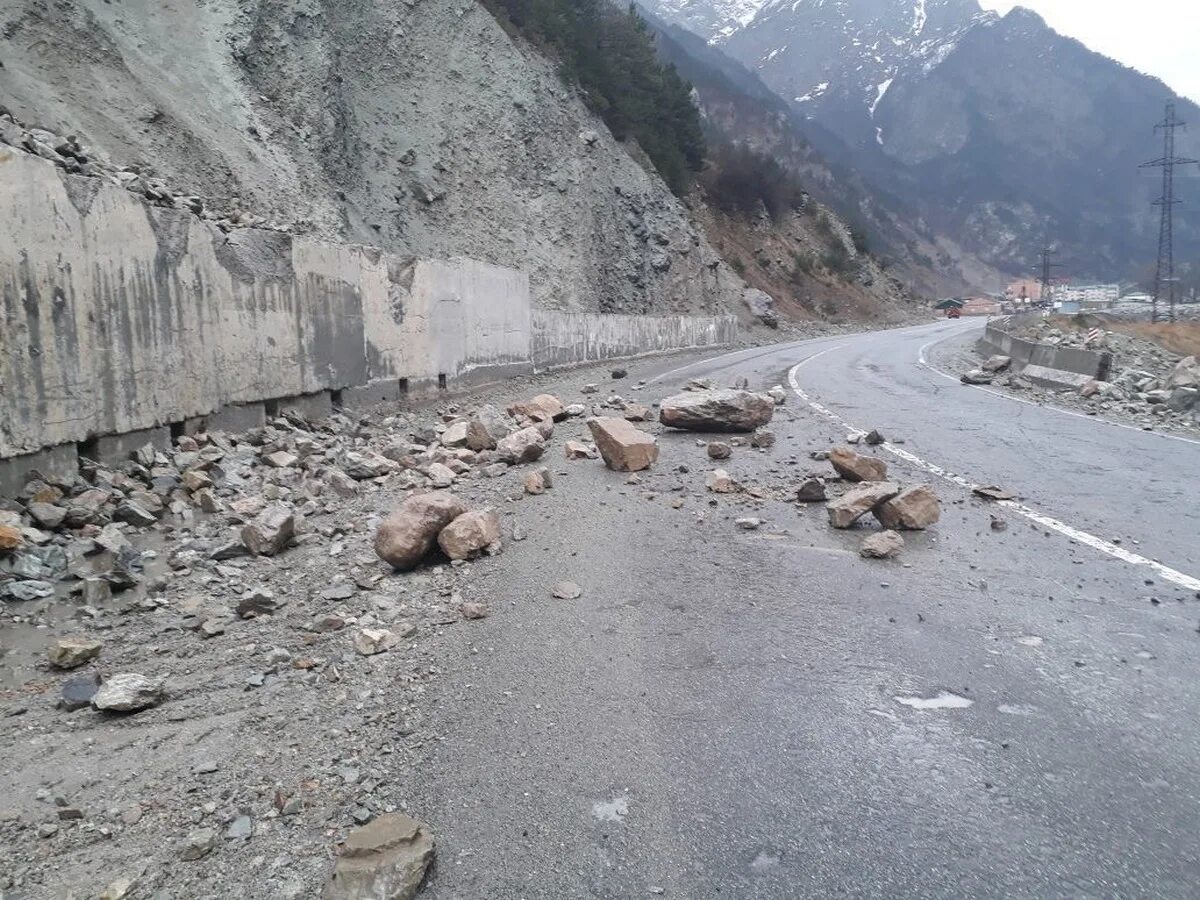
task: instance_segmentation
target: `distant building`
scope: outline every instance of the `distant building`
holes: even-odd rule
[[[1002,311],[1000,301],[986,296],[984,297],[974,297],[966,299],[962,307],[962,315],[999,315]]]
[[[1035,280],[1026,278],[1011,282],[1004,290],[1004,300],[1017,308],[1027,307],[1037,303],[1040,299],[1041,291],[1041,283]]]
[[[1112,306],[1120,297],[1120,284],[1091,284],[1089,285],[1063,285],[1056,288],[1054,294],[1056,305],[1072,310],[1102,309]]]

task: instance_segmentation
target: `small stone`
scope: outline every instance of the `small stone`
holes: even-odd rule
[[[614,380],[618,380],[626,378],[628,373],[626,369],[622,368],[616,368],[611,371],[611,376]]]
[[[1008,525],[1007,521],[1000,517],[992,514],[990,521],[991,530],[999,532],[1007,529]]]
[[[571,581],[561,581],[554,586],[552,590],[552,596],[558,599],[569,600],[578,599],[582,594],[582,588],[577,584]]]
[[[864,540],[860,548],[860,555],[866,558],[889,559],[898,555],[904,546],[904,540],[898,532],[890,530],[885,530],[869,537]]]
[[[190,832],[185,839],[180,854],[180,859],[184,861],[196,861],[208,855],[215,848],[217,841],[216,831],[210,828],[201,828]]]
[[[276,468],[287,468],[295,466],[299,459],[297,456],[285,450],[278,450],[263,457],[264,461],[270,466]]]
[[[756,530],[764,524],[764,520],[756,517],[743,517],[735,520],[735,524],[740,528],[744,530]]]
[[[570,460],[593,459],[598,458],[600,452],[594,447],[579,441],[567,441],[565,444],[565,452],[566,458]]]
[[[726,470],[718,469],[708,473],[706,480],[706,485],[709,491],[714,493],[727,494],[736,492],[737,488],[737,484],[732,478]]]
[[[550,481],[550,475],[548,469],[544,468],[526,473],[523,477],[523,485],[525,493],[532,495],[541,495],[551,486]]]
[[[156,706],[162,702],[165,696],[162,679],[155,680],[136,673],[123,673],[110,676],[104,680],[92,699],[92,705],[99,710],[119,712],[136,712]]]
[[[391,631],[384,629],[362,629],[353,636],[353,643],[356,651],[363,656],[374,655],[385,652],[398,645],[399,637]]]
[[[59,707],[67,711],[75,711],[91,705],[93,699],[101,684],[101,680],[99,674],[89,674],[72,678],[64,682],[60,692]]]
[[[724,460],[730,458],[732,451],[732,446],[727,442],[717,441],[707,443],[707,453],[710,459],[717,460]]]
[[[471,601],[463,603],[460,607],[460,611],[464,619],[471,620],[475,620],[485,618],[489,615],[488,607],[482,603]]]
[[[99,655],[103,647],[103,642],[95,639],[69,637],[60,639],[50,648],[48,653],[50,664],[59,669],[73,669],[82,666]]]
[[[827,497],[826,485],[822,479],[815,477],[808,477],[797,489],[797,500],[802,503],[813,503],[826,501]]]
[[[863,439],[866,444],[870,446],[877,446],[886,442],[886,438],[877,430],[872,430]]]
[[[499,548],[501,536],[501,526],[498,512],[490,508],[466,512],[457,517],[441,531],[438,537],[438,543],[444,553],[451,559],[468,559],[485,550]]]
[[[782,385],[775,385],[766,392],[772,398],[777,405],[782,405],[786,402],[787,396],[786,391]]]
[[[225,834],[225,839],[231,841],[242,841],[247,840],[253,835],[253,823],[251,817],[242,815],[236,818],[230,825]]]
[[[434,855],[434,839],[427,825],[399,812],[382,815],[350,832],[344,844],[338,848],[338,857],[333,874],[322,895],[323,900],[412,900],[416,895]]]
[[[136,878],[127,877],[125,878],[120,878],[108,884],[99,896],[99,900],[128,900],[131,896],[138,883]]]
[[[829,461],[839,475],[851,482],[879,482],[887,480],[887,464],[883,460],[870,456],[860,455],[849,447],[840,446],[832,449],[829,453]]]
[[[242,529],[241,536],[242,542],[251,554],[258,556],[273,556],[285,550],[295,535],[295,517],[293,512],[285,503],[274,503],[267,507]]]
[[[257,589],[239,599],[236,608],[236,612],[238,616],[245,619],[274,614],[285,605],[286,601],[276,598],[273,592],[263,589]]]

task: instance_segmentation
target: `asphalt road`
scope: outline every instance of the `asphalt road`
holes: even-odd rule
[[[1189,579],[1200,578],[1200,445],[1065,415],[958,385],[919,362],[923,346],[979,326],[960,322],[744,351],[675,368],[661,362],[632,365],[630,380],[604,386],[630,397],[631,380],[657,378],[637,398],[658,400],[694,376],[797,386],[773,427],[780,441],[768,454],[739,449],[725,466],[737,479],[782,494],[817,464],[808,453],[845,440],[846,426],[879,429],[897,443],[882,452],[900,481],[933,483],[944,501],[942,522],[910,538],[900,561],[865,561],[856,554],[862,534],[829,530],[822,509],[706,493],[708,461],[694,434],[663,434],[660,463],[635,486],[597,464],[552,460],[555,490],[520,502],[529,533],[480,574],[491,593],[492,617],[454,632],[456,659],[433,689],[441,731],[429,767],[411,787],[411,810],[434,826],[439,855],[425,892],[431,897],[1194,897],[1200,880],[1200,600]],[[1016,491],[1020,507],[997,507],[929,468]],[[552,600],[549,589],[560,579],[576,580],[585,592],[577,601]],[[768,521],[757,531],[738,530],[733,519],[750,514]],[[564,377],[560,393],[574,400],[578,382]],[[1167,574],[1136,560],[1159,559]]]

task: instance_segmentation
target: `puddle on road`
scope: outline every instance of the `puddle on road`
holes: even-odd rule
[[[965,697],[946,691],[942,691],[932,697],[927,698],[917,697],[894,697],[895,701],[916,710],[923,711],[954,709],[964,709],[973,705],[974,701]]]
[[[617,797],[609,801],[597,802],[593,804],[592,811],[593,815],[597,820],[622,823],[628,812],[628,797]]]

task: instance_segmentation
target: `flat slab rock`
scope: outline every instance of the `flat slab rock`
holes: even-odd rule
[[[867,482],[848,491],[840,497],[828,502],[826,507],[831,525],[835,528],[844,529],[852,527],[857,520],[881,504],[897,495],[900,491],[899,485],[891,482]]]
[[[673,428],[698,431],[727,432],[750,432],[771,422],[776,404],[775,399],[769,395],[734,389],[688,391],[663,400],[660,406],[659,418],[662,424]]]
[[[338,859],[333,874],[322,895],[323,900],[410,900],[415,897],[434,855],[434,838],[428,826],[404,814],[392,813],[379,816],[369,823],[350,832],[346,840],[338,849]]]

